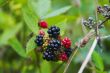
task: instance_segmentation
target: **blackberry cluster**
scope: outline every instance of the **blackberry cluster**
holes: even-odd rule
[[[45,32],[41,29],[41,25],[43,29],[44,27],[44,22],[45,22],[45,25],[48,26],[44,20],[43,22],[38,22],[40,23],[39,28],[40,26],[39,35],[36,37],[35,42],[36,43],[39,48],[40,46],[40,48],[42,51],[41,52],[43,56],[43,59],[49,61],[67,61],[70,56],[72,52],[71,45],[71,40],[70,39],[66,37],[67,38],[62,39],[60,35],[60,28],[55,26],[51,26],[48,30],[47,33],[49,34],[45,34]]]
[[[43,44],[43,35],[38,35],[35,40],[35,42],[37,45],[38,46],[42,46]]]
[[[49,37],[54,38],[58,38],[58,37],[60,34],[60,28],[55,26],[53,26],[49,28],[47,32],[48,32],[49,36]]]
[[[97,8],[97,12],[103,15],[104,17],[109,18],[110,18],[110,6],[109,5],[106,5],[102,6],[98,6]]]
[[[61,42],[59,40],[53,39],[55,40],[51,40],[49,44],[50,45],[48,45],[51,50],[58,51],[61,46]]]
[[[92,29],[96,23],[92,17],[89,17],[88,20],[85,20],[81,23],[84,23],[82,24],[89,28]]]
[[[57,56],[59,54],[55,53],[60,51],[61,43],[59,40],[54,39],[50,41],[46,50],[44,51],[43,58],[48,61],[57,61],[57,59],[58,61]]]
[[[43,59],[44,59],[48,61],[57,61],[57,60],[56,56],[54,52],[48,48],[44,51],[46,52],[43,52]]]
[[[96,24],[99,24],[99,25],[103,22],[101,20],[97,21],[97,23],[96,22],[92,17],[90,17],[86,20],[83,20],[82,24],[90,29],[92,29],[96,27]],[[105,27],[102,25],[98,27],[99,29]]]

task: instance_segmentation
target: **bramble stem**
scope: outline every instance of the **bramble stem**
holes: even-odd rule
[[[69,66],[73,58],[76,54],[78,52],[78,48],[84,46],[86,44],[83,44],[83,42],[86,38],[87,39],[86,43],[87,43],[94,33],[94,31],[92,29],[80,42],[76,43],[76,46],[75,44],[74,49],[71,56],[68,61],[65,68],[63,73],[66,73]]]
[[[96,37],[90,49],[86,58],[82,64],[78,72],[78,73],[82,73],[84,69],[89,61],[94,50],[96,46],[98,41],[98,37]]]
[[[78,48],[83,47],[88,43],[90,39],[94,34],[94,33],[98,33],[94,30],[92,30],[82,39],[81,40],[81,41],[77,43],[77,41],[74,47],[73,53],[72,54],[67,63],[63,73],[66,73],[69,66],[73,58],[77,52],[78,50]],[[91,47],[86,59],[82,65],[78,73],[82,73],[89,60],[91,57],[92,52],[93,52],[95,47],[97,44],[99,37],[98,38],[96,34],[96,37],[92,46],[93,47]],[[104,24],[104,23],[110,19],[110,18],[106,18],[103,22],[96,27],[97,28]],[[98,29],[97,30],[98,32]]]

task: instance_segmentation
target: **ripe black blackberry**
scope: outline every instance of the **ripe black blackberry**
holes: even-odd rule
[[[43,54],[43,59],[47,60],[48,61],[57,61],[57,60],[56,56],[54,52],[48,48],[47,48]]]
[[[67,57],[71,57],[70,56],[72,53],[72,49],[70,48],[68,49],[66,49],[64,50],[67,55]]]
[[[54,51],[55,51],[59,50],[61,46],[61,42],[58,40],[54,39],[50,41],[48,46],[49,48],[50,49]]]
[[[37,45],[38,46],[42,46],[43,44],[43,35],[38,35],[35,40],[35,42]]]
[[[60,28],[55,26],[51,26],[48,30],[47,33],[48,31],[49,37],[55,38],[58,38],[58,35],[60,35]]]

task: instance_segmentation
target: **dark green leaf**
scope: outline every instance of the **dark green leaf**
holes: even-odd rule
[[[94,51],[92,55],[92,58],[93,62],[97,68],[101,71],[105,70],[104,69],[104,66],[103,61],[100,55],[95,51]]]
[[[0,39],[0,45],[6,44],[9,39],[15,36],[22,26],[22,23],[21,23],[17,25],[12,28],[8,29],[5,30]]]

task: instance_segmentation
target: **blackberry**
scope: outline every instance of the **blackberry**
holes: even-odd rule
[[[73,49],[69,48],[64,50],[67,55],[67,57],[70,57],[71,53],[72,55],[72,50]]]
[[[59,49],[61,46],[61,42],[58,40],[55,39],[50,41],[48,46],[49,48],[50,49],[54,51],[60,50]]]
[[[57,60],[56,56],[53,51],[51,51],[48,47],[43,54],[43,59],[47,60],[48,61],[57,61]]]
[[[55,26],[51,26],[47,32],[48,32],[49,36],[50,37],[54,38],[58,38],[58,35],[60,35],[60,28]]]
[[[35,42],[37,45],[38,46],[42,46],[43,44],[43,35],[38,35],[35,40]]]

